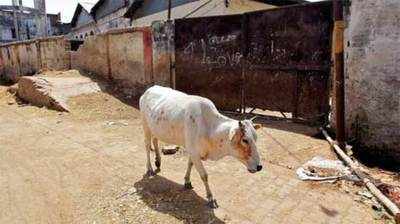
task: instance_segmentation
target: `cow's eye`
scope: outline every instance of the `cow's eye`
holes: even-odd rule
[[[248,144],[248,140],[246,139],[242,139],[243,143]]]

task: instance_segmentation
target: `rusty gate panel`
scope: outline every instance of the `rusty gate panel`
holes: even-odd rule
[[[313,119],[322,114],[327,114],[329,108],[328,103],[328,82],[330,74],[331,33],[332,29],[331,2],[323,2],[310,4],[286,7],[276,9],[245,14],[244,37],[247,41],[245,84],[245,106],[286,112],[291,112],[296,116],[307,119]]]
[[[246,73],[245,88],[245,105],[248,107],[253,107],[262,109],[266,109],[274,111],[290,112],[295,110],[296,94],[297,82],[296,77],[291,72],[275,70],[267,70],[261,69],[259,70],[252,70],[250,75]]]
[[[323,120],[329,110],[329,97],[328,88],[327,75],[325,71],[298,71],[298,85],[297,106],[296,110],[297,116],[303,118],[307,120]]]
[[[235,15],[233,16],[205,17],[199,18],[179,19],[175,21],[175,36],[176,74],[175,79],[176,85],[176,89],[191,94],[203,96],[212,100],[219,109],[235,110],[242,107],[242,68],[241,64],[242,60],[241,47],[241,15]]]

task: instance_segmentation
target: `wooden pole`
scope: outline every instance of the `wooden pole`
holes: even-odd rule
[[[354,163],[352,159],[346,155],[346,154],[334,141],[328,134],[325,130],[321,128],[321,130],[323,134],[327,140],[331,145],[335,151],[339,156],[352,170],[363,182],[372,194],[389,210],[392,215],[394,215],[397,224],[399,224],[400,222],[400,209],[377,188],[364,172],[362,172],[356,163]]]
[[[171,0],[168,0],[168,21],[172,20],[171,19]]]
[[[337,140],[340,147],[343,148],[345,147],[345,108],[344,73],[343,38],[344,27],[343,14],[343,9],[342,0],[333,0],[334,18],[334,28],[333,35],[334,53],[334,74],[335,80],[334,84],[335,92],[335,100],[336,134]]]

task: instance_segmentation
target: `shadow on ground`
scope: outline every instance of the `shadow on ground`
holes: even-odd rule
[[[158,175],[150,178],[145,177],[134,184],[137,193],[145,204],[152,209],[158,212],[161,212],[172,216],[186,223],[213,223],[215,224],[226,223],[216,217],[214,211],[206,205],[207,201],[195,193],[193,190],[186,190],[182,185]]]

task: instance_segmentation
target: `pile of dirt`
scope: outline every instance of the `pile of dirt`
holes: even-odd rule
[[[71,71],[47,73],[35,76],[29,76],[21,77],[18,82],[17,92],[17,96],[23,100],[37,106],[44,106],[48,108],[60,111],[70,111],[67,102],[70,97],[93,93],[100,92],[102,88],[100,84],[89,78],[83,76],[76,70],[69,70]]]

